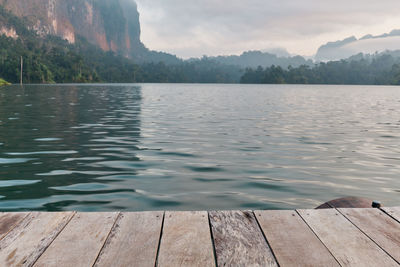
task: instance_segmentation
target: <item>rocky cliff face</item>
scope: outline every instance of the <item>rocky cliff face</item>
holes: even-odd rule
[[[77,37],[81,36],[87,39],[91,43],[100,47],[105,51],[113,51],[126,57],[132,58],[146,50],[140,39],[140,30],[139,15],[136,4],[133,0],[0,0],[0,4],[8,10],[17,16],[23,18],[27,21],[30,28],[35,30],[39,35],[46,35],[48,34],[57,35],[71,43],[75,43]],[[10,34],[11,29],[5,28],[0,25],[1,31]]]

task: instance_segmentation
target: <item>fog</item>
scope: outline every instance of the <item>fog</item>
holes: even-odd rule
[[[322,1],[308,0],[277,0],[232,0],[228,1],[216,0],[200,0],[196,1],[178,0],[137,0],[138,8],[141,15],[142,39],[146,46],[152,49],[169,52],[185,58],[206,55],[237,54],[249,50],[266,50],[280,48],[286,48],[290,53],[309,56],[315,54],[319,46],[329,41],[341,40],[346,37],[354,35],[359,38],[367,34],[380,34],[400,27],[400,18],[397,13],[400,8],[400,1],[396,0],[326,0]]]

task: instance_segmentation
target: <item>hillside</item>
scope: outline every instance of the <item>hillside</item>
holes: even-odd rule
[[[46,28],[47,22],[41,14],[33,18],[22,14],[26,7],[19,7],[20,0],[10,1],[0,0],[4,4],[0,6],[0,77],[12,83],[18,83],[20,79],[20,57],[24,60],[23,79],[25,83],[69,83],[92,82],[124,83],[147,82],[178,83],[253,83],[299,83],[400,84],[400,51],[373,55],[359,54],[345,60],[314,65],[312,61],[299,57],[280,57],[266,52],[250,51],[237,56],[204,57],[200,59],[182,60],[166,53],[150,51],[140,42],[140,28],[137,32],[136,48],[120,45],[110,49],[103,47],[95,41],[77,33],[84,30],[74,30],[74,35],[66,35],[58,26],[59,20],[53,24],[53,28]],[[354,43],[355,37],[342,42],[332,43],[324,47],[328,50]],[[387,36],[367,36],[361,41],[371,41],[386,38],[399,37],[393,32]],[[120,39],[116,31],[108,40],[110,45]],[[95,1],[81,0],[98,4],[102,2],[107,3],[112,0],[99,0]],[[51,0],[25,0],[30,3],[46,2]],[[110,25],[92,31],[105,31]],[[78,13],[71,5],[71,13]],[[118,0],[114,3],[121,3],[125,0]],[[78,0],[71,0],[70,5]],[[134,54],[127,55],[127,50]],[[60,15],[60,19],[68,20]],[[113,22],[113,18],[105,21]],[[30,8],[35,9],[34,4]]]
[[[212,59],[223,64],[231,65],[235,65],[239,66],[243,68],[250,67],[256,67],[260,66],[265,67],[269,67],[273,65],[282,67],[286,68],[290,66],[294,67],[298,67],[302,65],[307,65],[312,66],[313,62],[310,60],[306,60],[300,56],[278,56],[274,54],[266,52],[256,51],[248,51],[243,53],[239,56],[224,56],[212,57]]]
[[[28,24],[29,28],[34,30],[42,36],[49,35],[56,35],[66,40],[73,45],[76,41],[77,35],[84,37],[91,43],[97,45],[105,51],[112,51],[117,52],[125,56],[130,57],[136,53],[142,53],[144,47],[140,40],[140,31],[139,14],[136,6],[133,1],[123,0],[111,1],[113,0],[101,0],[97,1],[85,0],[70,0],[66,1],[54,0],[32,0],[28,1],[20,0],[0,0],[4,8],[20,18],[25,18]]]
[[[26,24],[28,29],[35,31],[39,36],[44,37],[48,35],[55,35],[65,40],[70,44],[75,44],[79,38],[85,39],[90,43],[100,48],[104,51],[110,51],[127,58],[133,59],[137,62],[154,62],[163,61],[176,64],[179,60],[174,56],[168,54],[148,50],[143,44],[140,39],[140,29],[139,14],[136,3],[131,0],[31,0],[0,0],[0,4],[8,11],[23,20]],[[7,33],[8,36],[14,32],[0,28],[0,33]]]
[[[400,30],[394,30],[389,33],[384,34],[376,36],[371,35],[367,35],[359,39],[353,36],[340,41],[332,42],[323,45],[319,48],[315,57],[316,61],[326,61],[344,59],[359,53],[370,54],[377,52],[383,52],[389,50],[393,51],[400,49]]]
[[[20,75],[20,57],[24,58],[24,66],[23,79],[25,83],[48,83],[97,82],[129,83],[138,82],[163,82],[234,83],[239,81],[241,73],[239,67],[221,64],[212,60],[202,59],[195,62],[184,62],[177,59],[175,64],[159,62],[140,62],[127,58],[112,51],[104,51],[99,47],[90,43],[84,38],[77,35],[74,44],[54,35],[40,35],[35,29],[30,29],[29,22],[14,15],[0,6],[0,77],[13,83],[18,83]],[[153,52],[151,54],[162,61],[163,57],[168,57],[168,54]]]

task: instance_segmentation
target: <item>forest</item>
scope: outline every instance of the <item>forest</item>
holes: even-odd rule
[[[314,64],[310,60],[306,61],[300,57],[296,57],[283,61],[269,54],[262,54],[255,52],[244,53],[240,56],[224,57],[203,57],[198,59],[182,60],[176,58],[172,61],[169,54],[151,51],[148,55],[147,64],[145,59],[139,62],[121,56],[112,52],[105,52],[79,36],[73,45],[58,37],[49,35],[43,37],[28,29],[24,21],[6,11],[0,7],[0,25],[13,26],[18,34],[18,38],[13,38],[0,35],[0,78],[12,83],[18,83],[20,79],[20,57],[24,60],[23,82],[28,83],[98,83],[102,82],[113,83],[253,83],[324,84],[369,84],[396,85],[400,84],[400,53],[384,53],[372,55],[358,55],[345,60]],[[257,57],[273,60],[258,67],[254,67],[254,61]],[[244,68],[246,62],[252,62],[253,68]],[[270,64],[281,62],[283,67]],[[289,64],[294,61],[294,65]]]
[[[370,58],[364,58],[361,54],[357,60],[357,57],[348,60],[334,61],[316,64],[312,67],[305,65],[295,68],[289,66],[285,69],[279,66],[273,66],[265,68],[260,67],[256,68],[247,68],[240,81],[241,83],[256,84],[339,84],[362,85],[400,85],[400,58],[392,55],[383,53]]]
[[[149,51],[147,63],[145,58],[139,63],[111,52],[106,52],[91,44],[83,38],[78,36],[76,43],[72,45],[56,36],[40,36],[28,28],[23,20],[6,11],[0,6],[0,24],[14,27],[19,37],[15,39],[0,34],[0,78],[13,83],[18,83],[20,79],[20,57],[24,60],[23,79],[24,83],[72,83],[99,82],[122,83],[144,82],[165,83],[173,82],[180,83],[188,82],[201,83],[235,83],[239,81],[242,73],[240,67],[223,64],[205,57],[201,59],[184,61],[176,59],[172,60],[166,53]],[[165,58],[167,63],[163,63]],[[160,61],[156,61],[158,57]]]

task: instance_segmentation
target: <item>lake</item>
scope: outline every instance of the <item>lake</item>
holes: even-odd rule
[[[38,210],[47,211],[69,210],[88,211],[106,211],[249,209],[279,209],[312,208],[326,201],[343,196],[357,196],[380,200],[387,206],[396,206],[400,197],[400,87],[351,86],[236,85],[139,84],[97,85],[41,85],[13,86],[0,88],[0,211]]]

